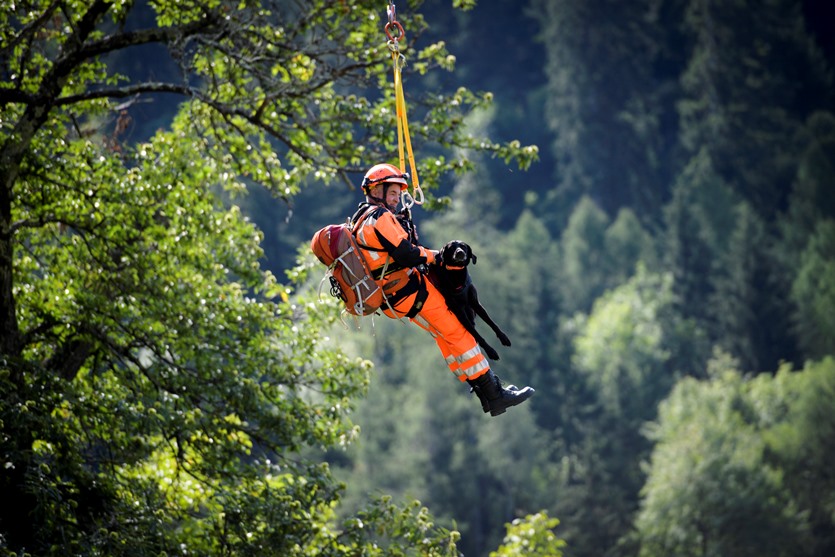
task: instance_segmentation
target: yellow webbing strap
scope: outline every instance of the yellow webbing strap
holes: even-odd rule
[[[406,105],[402,82],[402,68],[405,64],[405,57],[399,52],[399,41],[406,36],[402,26],[396,19],[393,1],[389,6],[388,11],[389,22],[385,25],[385,31],[388,38],[388,46],[392,54],[395,94],[395,108],[396,112],[399,166],[402,172],[406,171],[406,155],[407,153],[414,194],[408,194],[407,190],[403,196],[403,205],[408,208],[413,204],[421,205],[424,201],[424,196],[420,184],[409,132]],[[397,34],[392,34],[395,29]]]

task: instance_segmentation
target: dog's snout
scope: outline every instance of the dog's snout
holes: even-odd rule
[[[457,247],[454,252],[453,255],[453,261],[458,262],[464,262],[466,259],[466,254],[465,250],[460,247]]]

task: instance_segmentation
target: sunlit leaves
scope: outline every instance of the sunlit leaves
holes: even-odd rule
[[[207,11],[215,9],[222,4],[221,0],[211,0],[207,1],[197,0],[179,0],[176,2],[170,2],[153,0],[151,4],[154,8],[157,14],[157,23],[162,27],[186,23],[198,20],[203,17]],[[245,7],[242,2],[237,8],[242,11]],[[234,6],[231,2],[227,5]]]
[[[33,2],[0,16],[0,43],[10,46],[2,68],[11,81],[2,86],[2,168],[4,244],[4,301],[14,299],[15,314],[4,323],[15,342],[3,364],[3,421],[13,426],[7,468],[18,470],[12,482],[2,484],[4,498],[31,497],[22,515],[33,521],[14,535],[19,552],[42,550],[59,554],[224,554],[291,555],[380,553],[383,539],[387,554],[453,555],[457,533],[435,528],[425,508],[379,503],[361,518],[374,529],[346,536],[327,530],[340,489],[326,467],[308,463],[302,455],[313,448],[345,447],[358,433],[347,417],[368,384],[371,363],[336,350],[325,334],[338,318],[335,306],[315,302],[260,268],[262,234],[235,204],[256,183],[287,202],[310,182],[327,183],[376,159],[390,159],[397,145],[380,7],[364,1],[336,2],[318,0],[291,8],[280,1],[173,2]],[[463,90],[416,100],[412,134],[422,162],[429,164],[427,191],[446,173],[472,167],[456,147],[486,151],[525,167],[536,158],[536,148],[472,138],[462,125],[468,113],[489,106],[492,97]],[[129,146],[118,133],[146,93],[180,94],[179,113],[160,130]],[[107,55],[150,45],[169,55],[176,77],[135,81],[112,72]],[[400,47],[420,65],[408,77],[453,65],[442,43],[417,51],[416,41]],[[412,42],[427,25],[417,12],[402,18]],[[138,12],[149,7],[154,12],[156,26]]]
[[[502,545],[495,551],[490,553],[490,557],[561,557],[566,546],[565,541],[558,538],[553,531],[559,524],[559,520],[555,518],[550,518],[546,512],[542,512],[527,516],[523,519],[517,519],[506,525],[507,532]]]
[[[413,62],[414,66],[419,74],[424,76],[434,63],[448,71],[453,71],[455,63],[455,56],[449,54],[446,48],[446,44],[442,41],[430,45],[421,50],[418,54],[418,60]]]
[[[221,184],[230,170],[219,161],[201,158],[202,141],[176,127],[174,132],[158,134],[151,142],[138,146],[131,166],[125,169],[121,159],[88,142],[72,142],[57,169],[42,169],[43,176],[60,175],[62,188],[49,181],[24,183],[38,203],[22,203],[15,208],[15,220],[20,222],[17,294],[22,330],[34,332],[26,353],[43,361],[57,354],[63,345],[78,342],[94,357],[79,369],[62,368],[62,430],[81,448],[108,445],[109,460],[120,472],[108,468],[102,481],[116,482],[124,504],[156,484],[158,503],[168,505],[185,527],[193,510],[211,508],[227,497],[224,477],[250,474],[247,462],[257,452],[294,451],[306,445],[323,446],[343,444],[356,433],[344,417],[354,398],[366,387],[365,365],[320,347],[314,315],[309,318],[282,302],[288,290],[259,268],[261,234],[234,206],[224,207],[212,185]],[[192,537],[211,529],[199,520],[187,528]],[[277,298],[279,304],[255,295],[255,289]],[[253,487],[253,499],[266,488]],[[45,437],[40,446],[57,446]],[[310,505],[320,505],[313,490]]]
[[[607,408],[622,419],[639,420],[652,417],[654,406],[666,392],[672,382],[673,374],[665,365],[670,356],[667,337],[673,333],[672,323],[665,319],[672,301],[670,276],[649,274],[643,267],[639,267],[638,273],[627,283],[603,295],[595,302],[593,310],[582,326],[581,332],[576,341],[575,365],[586,374]]]
[[[426,557],[454,557],[459,555],[455,545],[461,535],[457,532],[436,527],[428,510],[415,501],[401,507],[394,504],[390,497],[384,496],[375,500],[359,513],[356,517],[345,522],[342,536],[356,546],[362,547],[364,555],[385,557],[406,557],[412,555],[418,555]],[[401,545],[400,540],[406,541],[406,546]]]
[[[831,433],[832,420],[819,411],[832,397],[834,370],[831,359],[796,372],[785,366],[774,376],[765,373],[750,380],[742,377],[727,358],[718,356],[712,364],[711,380],[705,383],[690,379],[680,382],[660,408],[659,420],[650,433],[657,444],[653,453],[651,470],[644,492],[644,502],[637,523],[643,556],[678,554],[711,555],[758,555],[764,552],[775,555],[817,554],[813,547],[823,548],[832,543],[831,536],[809,539],[810,519],[819,523],[819,531],[831,531],[831,518],[819,503],[821,496],[831,505],[831,486],[826,482],[817,485],[816,494],[810,497],[798,486],[807,482],[798,471],[822,479],[820,463],[831,456],[832,447],[817,437],[818,428]],[[814,427],[808,419],[816,414]]]

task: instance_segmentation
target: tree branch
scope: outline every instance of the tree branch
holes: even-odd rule
[[[18,89],[13,89],[5,87],[0,87],[0,108],[4,107],[8,104],[15,103],[30,104],[36,101],[37,97],[29,93],[27,93]]]
[[[104,98],[123,98],[133,96],[144,93],[173,93],[191,97],[197,96],[198,90],[190,86],[161,82],[145,82],[137,84],[113,89],[103,89],[95,90],[56,99],[55,106],[61,106],[70,105],[78,102]]]
[[[208,12],[206,18],[180,26],[146,29],[109,36],[99,41],[92,42],[79,49],[78,54],[82,58],[90,58],[129,47],[155,43],[161,43],[168,44],[178,39],[186,38],[214,28],[218,22],[217,18]]]

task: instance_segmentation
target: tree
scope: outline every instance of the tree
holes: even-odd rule
[[[657,62],[664,57],[661,32],[663,25],[648,25],[647,21],[659,17],[651,1],[626,3],[610,1],[591,4],[574,0],[533,2],[532,11],[542,23],[542,40],[545,46],[547,77],[545,108],[548,126],[554,134],[553,151],[556,164],[558,185],[548,196],[547,206],[557,210],[545,215],[554,233],[563,227],[569,211],[583,195],[592,197],[611,218],[622,206],[630,206],[643,219],[654,222],[660,217],[660,208],[666,198],[666,174],[675,132],[673,106],[669,99],[678,75]]]
[[[586,545],[587,530],[595,529],[597,538],[605,540],[602,546],[614,550],[619,539],[627,533],[644,479],[640,464],[649,452],[649,442],[640,434],[643,424],[655,418],[656,404],[666,396],[678,373],[669,363],[678,327],[669,310],[672,305],[671,277],[649,273],[640,265],[636,275],[626,283],[598,298],[590,315],[580,324],[572,364],[580,378],[587,384],[596,404],[595,412],[585,418],[582,443],[573,452],[579,460],[572,479],[583,487],[574,491],[570,503],[563,501],[561,506],[571,506],[583,509],[565,517],[568,541],[574,546],[575,531],[579,529],[578,554],[592,554],[598,550]]]
[[[816,358],[832,353],[831,340],[832,336],[827,327],[829,301],[826,293],[831,287],[827,266],[831,266],[831,249],[827,248],[827,234],[835,217],[835,201],[829,193],[835,172],[835,118],[830,112],[817,112],[810,117],[804,129],[803,142],[806,146],[800,159],[786,214],[778,222],[780,237],[775,250],[775,257],[780,263],[778,276],[781,290],[789,292],[793,307],[790,317],[795,338],[805,358]]]
[[[605,233],[611,222],[605,213],[590,197],[583,197],[574,208],[567,225],[560,238],[560,273],[559,289],[563,304],[562,311],[569,315],[577,311],[588,311],[595,299],[606,290],[608,277],[606,266]]]
[[[642,264],[650,270],[656,269],[658,265],[658,257],[656,243],[649,232],[643,227],[634,212],[628,208],[623,208],[618,213],[616,218],[606,230],[604,240],[606,265],[610,270],[608,274],[608,285],[613,286],[623,284],[636,273],[638,265]]]
[[[710,381],[683,379],[661,406],[658,420],[649,433],[656,443],[643,493],[642,509],[636,523],[642,556],[671,555],[798,555],[821,556],[831,554],[834,528],[831,511],[833,498],[831,466],[823,463],[832,456],[833,444],[825,440],[832,431],[832,413],[822,410],[831,404],[835,368],[831,358],[794,372],[787,364],[774,375],[761,374],[751,378],[742,377],[731,358],[718,352],[711,364]]]
[[[794,371],[783,365],[773,380],[762,379],[753,393],[759,400],[775,400],[780,411],[764,416],[762,420],[768,428],[764,435],[769,447],[769,464],[782,469],[785,483],[795,499],[796,505],[808,515],[810,542],[806,553],[819,557],[830,555],[835,551],[835,475],[832,471],[831,462],[835,452],[835,420],[829,410],[835,391],[835,360],[830,356],[819,361],[807,363],[802,370]]]
[[[672,278],[668,275],[653,275],[640,267],[636,275],[627,283],[598,298],[576,341],[575,366],[587,374],[607,411],[614,415],[626,430],[637,433],[641,423],[654,417],[654,407],[666,395],[674,380],[676,370],[668,370],[666,364],[670,356],[668,337],[674,334],[676,327],[669,319],[672,314],[668,309],[672,304]]]
[[[748,201],[759,216],[768,219],[784,208],[797,154],[797,145],[786,138],[793,138],[810,111],[825,104],[832,80],[820,53],[805,30],[800,3],[795,0],[775,0],[752,11],[745,1],[698,0],[689,3],[685,17],[686,31],[695,43],[686,70],[682,75],[683,97],[679,102],[681,143],[690,158],[704,150],[717,174],[738,194]]]
[[[692,318],[705,328],[710,319],[708,307],[703,301],[711,295],[713,287],[709,280],[716,265],[716,260],[725,248],[725,241],[734,227],[734,207],[739,199],[718,175],[706,151],[702,151],[692,159],[674,184],[671,201],[664,209],[665,231],[663,251],[665,267],[673,273],[675,294],[679,312],[685,317]]]
[[[835,282],[832,278],[835,272],[835,220],[821,220],[814,234],[800,257],[800,266],[791,288],[791,296],[797,308],[795,318],[798,341],[803,348],[805,354],[812,358],[835,354]]]
[[[507,534],[503,544],[494,552],[489,553],[491,557],[562,557],[562,550],[566,545],[564,541],[556,537],[552,530],[559,525],[559,519],[550,519],[545,511],[533,515],[529,515],[523,519],[518,519],[507,525]]]
[[[364,167],[362,158],[390,159],[394,148],[391,90],[369,101],[362,91],[386,83],[387,57],[376,2],[316,2],[289,7],[283,2],[138,3],[94,0],[58,2],[34,1],[0,13],[3,82],[0,86],[0,360],[3,474],[0,525],[3,548],[13,553],[143,555],[188,551],[206,555],[354,554],[386,546],[391,554],[452,555],[457,534],[434,526],[424,509],[378,502],[356,521],[332,528],[333,508],[342,492],[327,466],[300,456],[304,448],[342,446],[357,434],[346,415],[366,387],[369,362],[346,355],[324,340],[336,310],[319,310],[259,266],[261,234],[235,205],[224,205],[221,196],[242,196],[254,183],[287,200],[312,179],[327,181]],[[459,134],[455,122],[471,107],[488,101],[463,89],[431,100],[414,138],[440,137],[441,147],[479,145],[478,139]],[[171,125],[136,146],[121,141],[134,107],[146,94],[176,94],[183,103]],[[155,44],[181,69],[171,81],[132,80],[109,71],[105,57]],[[417,71],[450,64],[441,45],[431,45],[418,55]],[[535,150],[486,142],[483,147],[503,157],[535,156]],[[439,159],[439,171],[467,167],[466,159]],[[422,29],[422,17],[413,15],[409,29]],[[309,266],[292,273],[300,282]]]
[[[710,301],[712,318],[713,334],[716,343],[738,360],[743,369],[753,371],[774,369],[782,359],[790,358],[794,351],[790,336],[784,335],[788,325],[788,295],[779,292],[774,283],[776,264],[773,255],[773,238],[769,233],[765,223],[758,217],[747,202],[741,202],[737,207],[737,220],[735,229],[728,239],[725,251],[718,256],[716,268],[711,276],[713,294]]]

